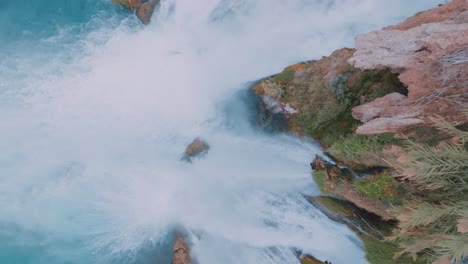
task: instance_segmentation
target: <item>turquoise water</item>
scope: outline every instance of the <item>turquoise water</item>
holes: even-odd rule
[[[128,11],[114,5],[108,0],[0,0],[0,264],[123,263],[170,263],[173,229],[184,229],[192,246],[191,255],[201,264],[235,263],[270,264],[298,264],[295,249],[336,263],[366,263],[361,242],[347,227],[333,222],[306,201],[303,196],[319,193],[310,176],[309,161],[320,149],[314,141],[301,140],[289,135],[268,135],[260,132],[248,122],[252,113],[238,96],[251,81],[281,71],[283,67],[298,61],[318,58],[344,46],[352,46],[354,35],[394,23],[440,1],[371,0],[314,1],[310,0],[163,0],[151,25],[145,27]],[[207,156],[189,165],[179,161],[185,148],[197,135],[205,138],[212,147]]]
[[[2,0],[0,3],[0,44],[25,41],[37,41],[41,39],[53,37],[66,27],[75,29],[70,35],[74,36],[76,40],[86,27],[85,24],[97,16],[104,20],[108,19],[112,16],[118,14],[118,8],[108,1],[102,0],[50,0],[46,1],[42,0],[33,1],[25,0]]]

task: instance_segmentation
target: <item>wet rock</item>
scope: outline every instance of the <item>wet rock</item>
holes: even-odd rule
[[[318,155],[316,155],[314,160],[310,163],[312,169],[315,170],[326,170],[327,166],[329,166],[332,164],[324,160],[324,158]]]
[[[367,211],[384,218],[390,218],[390,215],[388,211],[389,207],[381,201],[364,195],[355,189],[352,183],[357,177],[353,171],[347,168],[342,168],[332,163],[325,160],[317,154],[315,158],[310,164],[313,170],[326,172],[325,179],[323,180],[321,189],[326,193],[332,194],[351,202],[355,205]]]
[[[322,157],[318,155],[317,154],[315,158],[310,164],[312,169],[318,171],[325,170],[326,174],[327,180],[335,181],[344,180],[349,181],[353,179],[352,173],[349,169],[345,168],[341,168],[338,166],[327,161]]]
[[[356,37],[356,52],[348,61],[359,69],[374,69],[389,68],[393,71],[400,73],[399,80],[406,85],[408,90],[407,96],[399,98],[381,98],[353,109],[353,116],[365,123],[355,132],[368,135],[390,132],[395,133],[406,127],[424,122],[428,123],[433,116],[438,115],[455,124],[464,124],[468,122],[463,113],[464,106],[468,103],[468,42],[468,0],[454,0],[449,3],[419,14],[398,25],[389,27]]]
[[[193,158],[198,157],[204,155],[209,151],[210,147],[205,141],[197,137],[196,139],[195,139],[188,145],[182,158],[182,160],[189,162],[192,162]]]
[[[302,255],[299,251],[298,253],[298,257],[301,263],[302,264],[332,264],[332,263],[327,261],[323,262],[319,260],[312,256],[308,255]]]
[[[346,225],[355,232],[363,233],[378,239],[382,239],[385,235],[382,230],[388,230],[395,225],[395,221],[384,220],[382,217],[359,207],[354,203],[341,199],[329,196],[317,196],[315,197],[306,197],[308,201],[321,211],[331,219]]]
[[[160,1],[161,0],[111,0],[115,3],[123,6],[133,11],[135,11],[136,16],[145,24],[148,24],[151,20],[152,15],[156,6]]]
[[[176,233],[173,248],[173,259],[172,264],[190,264],[192,263],[190,257],[188,244],[187,244],[183,235],[179,233]]]

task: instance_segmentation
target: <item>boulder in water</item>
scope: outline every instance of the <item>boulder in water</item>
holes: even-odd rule
[[[326,176],[328,180],[336,181],[345,179],[343,180],[349,181],[353,179],[353,177],[352,173],[349,169],[345,168],[341,168],[338,166],[327,161],[322,157],[318,155],[317,154],[315,158],[310,164],[312,169],[318,171],[326,171]]]
[[[145,24],[148,24],[150,21],[154,10],[156,6],[160,1],[161,0],[112,0],[113,2],[117,4],[125,7],[131,10],[135,11],[136,16]]]
[[[191,261],[189,253],[189,249],[188,244],[187,244],[183,235],[179,233],[176,233],[173,248],[173,259],[172,264],[191,264]]]
[[[184,155],[182,159],[188,162],[192,162],[192,158],[200,156],[206,154],[210,148],[209,144],[208,144],[203,140],[197,137],[197,138],[193,140],[193,142],[188,145],[185,151]]]
[[[332,264],[332,263],[327,261],[323,262],[314,257],[310,255],[302,255],[302,253],[300,252],[296,252],[298,253],[298,257],[300,261],[301,264]]]

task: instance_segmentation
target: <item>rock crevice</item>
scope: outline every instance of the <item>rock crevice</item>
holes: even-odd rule
[[[394,72],[400,73],[399,78],[408,88],[408,96],[388,101],[389,98],[380,98],[366,104],[358,106],[353,109],[353,116],[365,123],[355,131],[359,134],[377,134],[389,132],[397,133],[410,126],[426,123],[435,115],[442,115],[455,124],[462,124],[468,122],[462,111],[467,108],[468,102],[468,0],[455,0],[437,8],[421,13],[409,19],[398,25],[389,27],[356,37],[356,52],[348,61],[357,68],[368,69],[389,68]]]

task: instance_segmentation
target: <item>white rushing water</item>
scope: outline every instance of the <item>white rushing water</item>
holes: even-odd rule
[[[284,67],[295,62],[328,55],[332,50],[353,44],[353,36],[397,21],[441,1],[369,0],[196,0],[163,0],[153,23],[147,27],[140,26],[134,17],[120,21],[121,15],[97,15],[81,26],[56,25],[59,29],[53,37],[25,42],[28,46],[6,43],[0,57],[0,263],[155,263],[158,257],[149,252],[170,248],[167,242],[174,228],[183,228],[191,234],[192,255],[200,264],[231,263],[298,263],[293,248],[334,263],[366,263],[360,240],[344,226],[331,221],[306,201],[302,194],[317,194],[308,163],[320,151],[316,145],[285,135],[264,135],[249,127],[246,108],[236,98],[237,92],[247,88],[247,83],[279,71]],[[180,158],[186,146],[198,135],[210,142],[211,149],[207,156],[191,164],[181,163]],[[70,36],[80,37],[70,42]],[[122,12],[115,8],[109,12]]]

